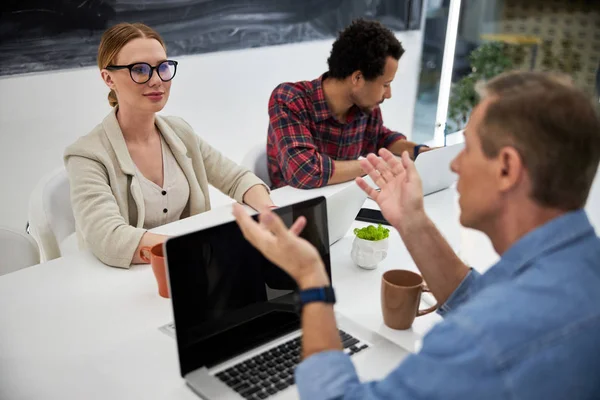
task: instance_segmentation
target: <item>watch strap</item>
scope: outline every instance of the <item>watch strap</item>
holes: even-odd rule
[[[426,148],[430,147],[428,146],[423,144],[419,144],[414,147],[413,156],[413,160],[417,160],[416,159],[420,152],[420,149],[424,147]]]
[[[323,287],[313,288],[302,290],[298,293],[298,302],[300,307],[312,302],[322,302],[330,304],[334,304],[336,301],[335,293],[333,287],[329,286]]]

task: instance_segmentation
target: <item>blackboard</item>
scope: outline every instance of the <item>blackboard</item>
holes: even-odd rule
[[[3,0],[0,24],[0,76],[94,65],[100,36],[107,27],[119,22],[143,22],[157,30],[166,41],[170,57],[181,55],[266,46],[332,38],[354,19],[360,17],[379,20],[394,31],[419,29],[421,21],[422,0]]]

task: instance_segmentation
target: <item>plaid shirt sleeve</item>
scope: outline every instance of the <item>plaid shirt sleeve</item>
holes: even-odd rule
[[[270,101],[269,109],[270,123],[277,150],[277,162],[282,172],[285,183],[293,187],[305,189],[325,186],[333,173],[334,169],[332,159],[324,154],[320,154],[307,125],[303,120],[301,110],[305,107],[302,99],[294,99],[289,102],[285,102],[273,95]]]
[[[395,142],[399,140],[406,140],[406,136],[400,133],[391,130],[387,128],[383,125],[383,119],[381,111],[378,107],[375,112],[375,120],[378,132],[377,151],[382,148],[387,148]]]

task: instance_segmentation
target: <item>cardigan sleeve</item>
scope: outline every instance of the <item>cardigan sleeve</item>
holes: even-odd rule
[[[204,162],[208,183],[212,185],[225,194],[234,199],[239,203],[243,203],[243,196],[250,188],[256,185],[263,185],[268,192],[269,190],[268,186],[259,178],[253,173],[247,169],[237,164],[225,156],[202,139],[198,137],[200,149]]]
[[[262,185],[270,193],[270,189],[266,184],[252,172],[246,168],[239,165],[225,156],[220,152],[194,133],[193,128],[184,120],[180,118],[176,118],[177,121],[196,138],[203,161],[208,183],[216,188],[223,193],[241,203],[243,203],[243,196],[250,188],[256,185]],[[171,117],[171,120],[175,119]]]
[[[106,169],[102,163],[84,156],[74,154],[68,151],[65,155],[65,164],[69,179],[72,205],[77,228],[87,248],[91,250],[95,256],[107,265],[124,268],[129,268],[136,250],[142,237],[146,230],[141,228],[137,228],[127,224],[120,212],[119,207],[110,187],[108,175]]]

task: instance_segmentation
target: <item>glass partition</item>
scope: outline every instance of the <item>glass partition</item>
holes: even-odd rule
[[[478,80],[487,79],[512,69],[562,72],[571,76],[576,85],[582,88],[598,102],[600,89],[600,2],[588,0],[485,0],[430,0],[426,11],[422,66],[414,118],[413,139],[420,143],[427,142],[442,145],[446,143],[446,136],[463,128],[476,101],[473,85]]]
[[[489,79],[505,71],[514,70],[552,71],[568,74],[577,86],[585,90],[592,97],[598,98],[597,80],[600,61],[600,2],[585,0],[566,1],[562,0],[491,0],[485,1],[463,0],[458,28],[454,67],[452,71],[452,83],[446,121],[446,134],[463,128],[476,99],[472,98],[474,81],[481,79]]]

